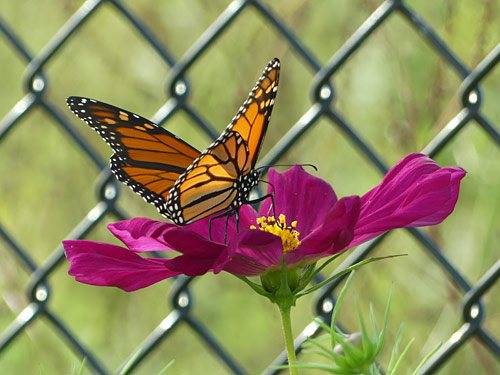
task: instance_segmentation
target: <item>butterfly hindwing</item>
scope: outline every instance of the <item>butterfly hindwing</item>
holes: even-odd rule
[[[240,177],[241,168],[247,163],[248,155],[248,150],[241,136],[237,133],[232,132],[225,137],[222,142],[217,142],[210,148],[210,152],[206,153],[191,167],[188,172],[180,176],[168,200],[168,208],[172,213],[173,220],[178,223],[189,223],[211,215],[226,209],[234,202],[238,194],[237,183]]]

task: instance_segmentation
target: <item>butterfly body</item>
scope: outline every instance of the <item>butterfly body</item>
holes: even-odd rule
[[[247,99],[221,135],[204,151],[200,152],[173,134],[144,118],[119,108],[92,99],[77,97],[68,97],[67,103],[71,110],[79,117],[90,125],[115,151],[111,158],[111,168],[117,179],[125,183],[148,202],[154,204],[162,215],[181,226],[220,212],[230,210],[237,212],[241,205],[247,203],[250,190],[259,182],[259,173],[255,167],[274,103],[278,85],[280,64],[278,59],[274,59],[268,65]]]
[[[248,195],[252,188],[257,185],[260,175],[259,171],[252,169],[246,171],[239,166],[234,158],[220,159],[212,153],[208,157],[212,159],[213,163],[209,164],[206,156],[208,152],[203,152],[186,170],[177,180],[169,193],[167,201],[158,209],[169,219],[180,225],[184,224],[187,217],[189,222],[195,221],[199,217],[205,217],[221,211],[218,207],[229,205],[232,210],[236,211],[247,202]],[[222,169],[229,175],[225,178],[219,178],[219,188],[200,197],[195,194],[191,196],[188,191],[199,188],[211,178],[211,168]],[[248,154],[247,147],[240,135],[236,133],[225,137],[213,143],[211,147],[216,148],[223,144],[230,143],[235,143],[236,147],[245,148]],[[179,192],[188,178],[191,178],[190,186],[185,192],[182,197]],[[179,207],[183,207],[182,216]],[[203,165],[198,164],[203,159]],[[218,204],[213,204],[214,199]]]

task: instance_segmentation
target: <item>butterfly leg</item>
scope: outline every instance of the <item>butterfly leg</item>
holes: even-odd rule
[[[224,239],[224,244],[228,243],[227,242],[227,235],[230,216],[235,213],[236,221],[236,228],[239,233],[239,219],[240,221],[239,210],[232,208],[220,214],[212,217],[209,220],[209,239],[212,240],[212,230],[211,232],[212,224],[212,220],[213,220],[225,217],[227,218],[226,221]],[[268,198],[271,198],[272,202],[272,208],[274,217],[276,218],[276,213],[274,199],[274,194],[268,194],[264,196],[251,201],[247,201],[246,204],[255,204],[263,201]]]
[[[271,202],[271,206],[273,210],[273,214],[276,219],[276,208],[274,202],[274,194],[267,194],[262,197],[255,199],[253,199],[250,201],[245,202],[248,204],[254,204],[259,203],[267,199],[267,198],[271,198],[272,204]]]
[[[266,199],[267,198],[271,198],[272,202],[273,215],[276,220],[278,219],[276,215],[275,205],[274,198],[275,188],[273,184],[271,182],[264,180],[259,179],[259,181],[267,184],[271,186],[273,191],[273,192],[266,195],[253,201],[252,203],[257,203]],[[268,213],[269,215],[269,210]]]
[[[224,244],[228,243],[227,242],[227,233],[229,220],[230,216],[228,215],[227,214],[226,221],[225,229],[224,240]]]
[[[212,230],[211,232],[212,220],[215,218],[211,217],[209,220],[209,238],[211,242],[212,240]]]
[[[235,213],[236,223],[236,228],[238,233],[239,231],[239,211],[237,210],[231,209],[225,213],[227,218],[226,219],[225,233],[224,238],[224,244],[228,243],[227,242],[227,237],[228,225],[230,217],[233,212]]]
[[[225,233],[224,238],[224,244],[226,244],[227,240],[227,235],[228,225],[230,217],[233,213],[236,213],[237,222],[237,226],[238,226],[239,216],[237,212],[233,209],[231,207],[231,209],[220,214],[212,217],[209,220],[209,238],[212,242],[212,233],[211,229],[212,225],[212,220],[218,219],[221,218],[226,217]]]
[[[268,198],[271,198],[272,202],[272,206],[271,206],[273,211],[273,215],[276,220],[278,220],[277,218],[274,199],[274,194],[267,194],[264,196],[247,202],[247,204],[252,204],[252,205],[263,201]]]
[[[236,223],[236,227],[238,234],[239,232],[239,219],[240,219],[239,215],[239,211],[237,209],[235,212]]]

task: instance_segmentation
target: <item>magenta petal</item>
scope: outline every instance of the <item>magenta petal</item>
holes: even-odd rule
[[[281,238],[272,234],[263,231],[250,229],[242,232],[233,237],[229,245],[230,259],[224,266],[223,270],[237,275],[246,276],[253,276],[262,274],[269,267],[280,264],[280,260],[282,253],[282,243]]]
[[[268,194],[273,193],[273,186],[274,186],[276,210],[277,215],[284,214],[288,223],[297,220],[297,229],[301,236],[306,236],[314,230],[323,224],[330,209],[335,205],[337,198],[333,189],[328,183],[321,179],[308,173],[300,166],[295,166],[281,174],[272,168],[269,171],[269,181],[272,185],[268,186]],[[271,199],[266,199],[262,205],[260,211],[260,215],[265,216],[272,215],[271,203]]]
[[[226,222],[229,217],[224,217],[216,218],[211,220],[211,217],[208,217],[187,225],[184,227],[198,234],[203,237],[207,238],[211,238],[215,242],[224,243],[224,236],[226,232]],[[235,219],[234,215],[231,215],[227,224],[227,233],[228,237],[232,236],[236,231]],[[209,232],[209,223],[211,226],[211,235]]]
[[[329,255],[334,254],[344,249],[350,243],[354,236],[354,228],[357,222],[359,215],[361,203],[360,197],[355,196],[341,198],[330,210],[323,224],[310,234],[303,239],[300,246],[286,255],[287,264],[293,264],[298,262],[305,257],[312,259]]]
[[[239,213],[240,219],[239,227],[241,232],[241,229],[250,228],[251,225],[257,226],[257,221],[256,221],[259,216],[258,214],[252,206],[248,205],[243,205],[240,209]]]
[[[224,239],[226,232],[226,221],[227,223],[227,238],[231,238],[237,233],[236,226],[236,216],[234,213],[228,217],[224,217],[212,219],[211,224],[211,238],[213,242],[224,243]],[[252,225],[256,225],[257,212],[249,205],[243,205],[239,211],[240,220],[239,224],[239,228],[248,228]],[[209,225],[210,219],[216,215],[200,220],[186,226],[189,229],[197,233],[201,236],[206,238],[210,238],[209,229]]]
[[[173,251],[165,242],[163,238],[164,232],[171,228],[175,227],[175,225],[170,223],[157,221],[146,218],[137,217],[139,218],[135,218],[114,223],[108,225],[108,229],[131,250],[136,252],[155,251]]]
[[[103,243],[91,241],[75,240],[63,241],[66,255],[71,264],[68,273],[75,276],[76,280],[83,283],[100,286],[114,286],[122,289],[126,291],[132,291],[146,287],[162,280],[180,274],[166,268],[165,264],[168,260],[151,258],[143,258],[136,254],[126,249],[119,246]]]
[[[434,225],[443,221],[453,210],[457,201],[460,183],[466,172],[458,167],[448,167],[440,168],[436,163],[426,156],[421,154],[411,154],[402,160],[391,169],[380,184],[362,197],[362,206],[359,220],[355,230],[355,237],[349,246],[354,246],[375,237],[388,230],[396,228]]]
[[[224,264],[228,259],[229,256],[226,250],[226,246],[212,241],[184,227],[176,227],[172,228],[165,232],[164,239],[168,246],[183,254],[171,260],[168,265],[169,269],[191,276],[201,275],[209,271],[221,267],[216,267],[216,265]]]

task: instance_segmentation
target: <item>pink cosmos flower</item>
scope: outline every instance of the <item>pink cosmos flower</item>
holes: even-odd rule
[[[458,197],[460,181],[467,173],[459,167],[440,167],[424,154],[411,154],[400,161],[389,171],[380,184],[361,197],[351,196],[338,199],[332,187],[323,180],[308,173],[298,165],[283,173],[270,169],[269,181],[274,187],[275,210],[279,223],[268,217],[273,214],[270,198],[265,201],[258,213],[248,204],[240,209],[240,232],[236,232],[235,217],[230,218],[227,230],[227,243],[223,243],[227,220],[218,218],[212,222],[212,237],[210,241],[208,230],[209,218],[185,226],[143,218],[136,218],[111,224],[107,227],[126,247],[85,240],[71,240],[63,242],[67,258],[71,263],[69,274],[75,276],[77,281],[94,285],[118,287],[126,291],[133,291],[179,274],[193,276],[224,271],[240,276],[256,276],[281,269],[280,260],[282,255],[288,269],[302,267],[360,244],[394,228],[428,226],[440,223],[453,211]],[[165,251],[167,258],[152,258],[141,256],[140,252]],[[270,186],[267,193],[274,192]]]

